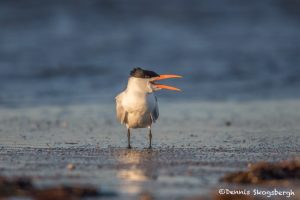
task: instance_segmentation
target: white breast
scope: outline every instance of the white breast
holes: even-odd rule
[[[145,128],[150,126],[157,119],[158,115],[158,111],[156,99],[153,93],[147,93],[147,80],[141,79],[136,79],[130,78],[128,84],[127,89],[116,97],[117,109],[117,114],[119,121],[127,126],[127,128]],[[157,113],[156,117],[153,117],[153,113]]]
[[[149,99],[151,99],[152,95],[144,95],[144,96],[128,94],[124,99],[124,108],[127,112],[127,119],[125,123],[128,128],[143,128],[151,126],[152,122],[151,114],[151,110],[153,107],[153,102]]]

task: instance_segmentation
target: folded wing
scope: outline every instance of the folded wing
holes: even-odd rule
[[[117,118],[120,122],[122,124],[128,123],[126,122],[127,116],[128,113],[127,112],[122,105],[121,101],[120,100],[120,96],[123,94],[118,95],[115,99],[116,101],[116,110]]]
[[[155,123],[159,116],[159,110],[158,105],[157,98],[154,94],[155,101],[155,105],[150,114],[151,114],[151,118],[153,123]]]

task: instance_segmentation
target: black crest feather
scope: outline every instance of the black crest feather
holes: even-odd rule
[[[132,77],[141,78],[148,78],[157,77],[160,75],[156,73],[157,72],[141,69],[143,68],[136,67],[138,68],[134,68],[130,73],[130,74]]]

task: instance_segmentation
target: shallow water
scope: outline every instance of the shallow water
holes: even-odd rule
[[[160,73],[174,73],[183,75],[184,79],[169,82],[183,89],[181,94],[166,92],[159,93],[160,98],[170,99],[217,100],[273,99],[299,98],[298,90],[300,82],[300,59],[298,55],[300,47],[300,16],[298,11],[300,7],[299,1],[287,1],[283,0],[267,1],[196,1],[187,2],[178,0],[171,3],[158,1],[142,2],[136,0],[128,2],[114,1],[50,1],[21,3],[17,1],[1,1],[0,6],[0,106],[26,106],[50,104],[99,103],[112,101],[113,97],[125,87],[129,72],[135,65],[154,70]]]

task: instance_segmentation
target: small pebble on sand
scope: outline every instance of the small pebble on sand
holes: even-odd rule
[[[232,123],[230,121],[226,121],[225,125],[226,123],[226,126],[231,126]]]

